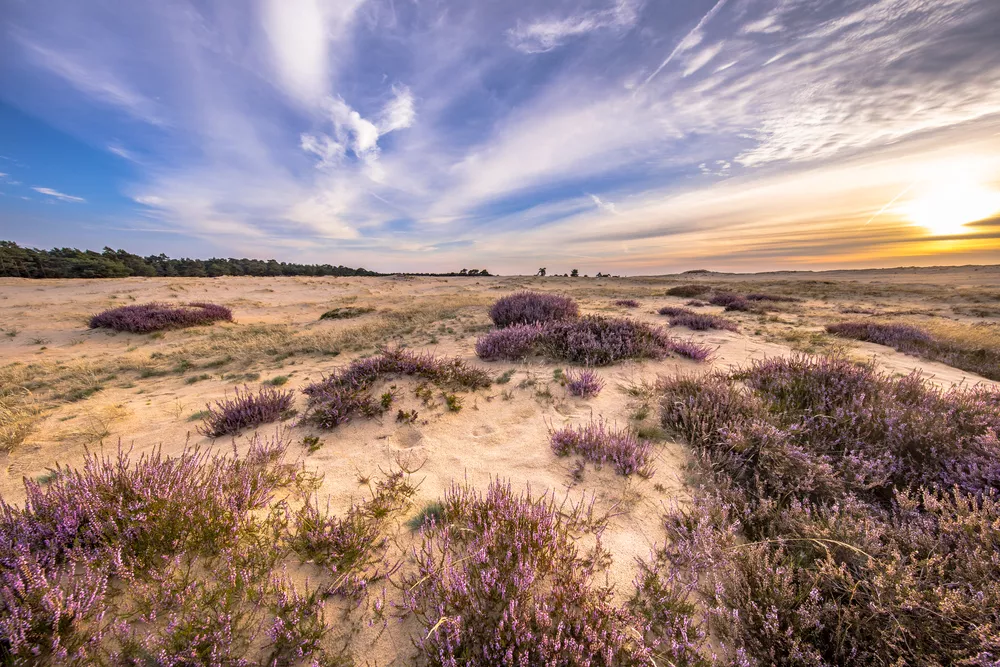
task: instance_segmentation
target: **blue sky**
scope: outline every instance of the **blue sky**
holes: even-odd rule
[[[1000,5],[994,0],[592,0],[588,1],[314,0],[183,1],[7,0],[0,16],[0,237],[35,246],[121,247],[144,254],[250,256],[356,265],[383,270],[444,270],[481,266],[496,272],[558,271],[652,273],[699,268],[731,270],[983,262],[1000,259],[1000,50]]]

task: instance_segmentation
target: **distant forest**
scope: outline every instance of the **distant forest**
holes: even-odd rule
[[[326,264],[300,264],[244,258],[172,259],[163,254],[144,257],[106,246],[101,253],[89,250],[82,251],[74,248],[54,248],[50,250],[24,248],[11,241],[0,241],[0,277],[45,278],[116,278],[133,276],[162,277],[275,276],[371,276],[386,275],[364,269]],[[427,275],[490,276],[486,270],[463,270],[459,272]]]

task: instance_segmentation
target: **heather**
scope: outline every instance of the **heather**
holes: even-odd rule
[[[987,329],[990,325],[939,327],[942,334],[935,335],[924,329],[909,324],[866,321],[846,321],[826,326],[827,332],[842,337],[885,345],[903,353],[945,363],[960,369],[976,373],[993,380],[1000,380],[1000,351],[997,347],[996,336],[976,336],[976,329]]]
[[[670,288],[666,291],[666,295],[687,298],[697,297],[705,294],[711,291],[711,287],[707,285],[697,284],[688,284],[684,285],[680,285]]]
[[[612,465],[617,473],[623,475],[638,474],[643,477],[651,477],[654,471],[651,465],[652,454],[652,443],[639,437],[629,428],[617,428],[608,424],[603,419],[575,427],[568,426],[551,433],[551,446],[554,453],[559,456],[579,455],[589,462],[599,465]]]
[[[640,303],[634,299],[620,299],[615,301],[614,300],[614,305],[619,307],[632,308],[636,308],[640,307]]]
[[[136,457],[121,449],[113,457],[87,453],[82,469],[57,468],[45,487],[26,479],[24,509],[0,501],[0,643],[5,664],[242,665],[348,664],[339,645],[347,628],[376,611],[377,599],[369,601],[367,588],[385,577],[386,522],[406,509],[413,490],[402,473],[389,475],[372,489],[371,498],[357,502],[339,519],[317,511],[310,497],[319,480],[284,460],[286,442],[252,439],[244,454],[220,455],[188,448],[173,458],[156,451]],[[284,569],[309,561],[313,580],[304,587],[292,583]],[[334,624],[324,618],[323,600],[343,599],[342,617]]]
[[[539,354],[552,359],[572,362],[588,366],[605,366],[627,359],[658,359],[674,354],[700,360],[708,356],[710,350],[696,344],[678,341],[667,336],[661,329],[631,319],[596,316],[585,316],[573,320],[551,322],[546,325],[525,326],[494,330],[479,338],[476,343],[476,354],[487,360],[520,360],[532,354]]]
[[[522,291],[502,297],[491,306],[489,316],[498,329],[516,325],[529,325],[571,319],[578,316],[579,310],[575,301],[571,297],[536,292]]]
[[[321,320],[336,319],[352,319],[372,312],[376,309],[369,307],[338,307],[324,312],[320,317]]]
[[[582,501],[575,505],[559,504],[549,495],[534,496],[530,489],[517,495],[509,484],[496,480],[482,493],[468,487],[453,486],[446,494],[438,517],[430,516],[420,529],[418,543],[412,550],[417,569],[402,579],[403,608],[414,616],[423,628],[414,640],[422,658],[421,664],[446,666],[541,665],[564,666],[609,665],[653,665],[649,651],[635,629],[638,619],[613,603],[611,590],[596,581],[602,567],[600,536],[605,524],[593,516],[592,505]],[[596,546],[585,550],[581,538],[587,533],[598,535]]]
[[[93,316],[89,323],[89,328],[106,328],[118,331],[137,333],[145,333],[203,325],[218,321],[232,321],[231,309],[216,304],[192,302],[184,306],[172,306],[168,304],[153,303],[122,306],[104,311]]]
[[[686,438],[704,460],[704,485],[691,506],[672,510],[665,519],[669,538],[645,567],[635,602],[649,616],[682,608],[685,590],[696,591],[702,602],[694,626],[700,634],[710,628],[735,664],[761,665],[912,664],[993,664],[1000,656],[1000,468],[999,464],[1000,394],[989,388],[940,389],[916,376],[893,377],[843,359],[797,357],[761,361],[731,373],[714,373],[702,378],[676,377],[661,381],[663,426]]]
[[[291,415],[293,396],[292,391],[282,391],[272,386],[264,386],[254,392],[244,385],[242,392],[238,387],[234,387],[234,396],[207,406],[206,413],[198,432],[211,437],[218,437],[229,434],[236,434],[245,429],[280,420]]]
[[[670,327],[681,326],[700,331],[713,329],[734,331],[738,331],[738,325],[729,319],[715,315],[704,313],[698,313],[685,308],[667,306],[660,309],[659,314],[669,316]]]
[[[487,371],[469,365],[459,359],[450,359],[398,349],[388,349],[374,356],[356,360],[348,366],[318,382],[309,385],[303,389],[308,398],[308,409],[306,419],[324,428],[332,428],[349,421],[355,416],[376,417],[386,412],[392,406],[393,396],[390,392],[377,399],[372,392],[378,382],[393,376],[408,376],[446,388],[473,390],[489,387],[493,380]]]
[[[586,369],[579,371],[570,371],[565,374],[566,387],[570,394],[576,396],[586,398],[597,396],[605,385],[605,381],[594,371],[590,369]]]

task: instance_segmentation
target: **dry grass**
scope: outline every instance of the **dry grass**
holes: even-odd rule
[[[66,428],[58,436],[60,440],[66,440],[78,442],[85,445],[92,445],[103,441],[111,436],[115,425],[127,419],[132,413],[124,404],[108,404],[101,406],[89,407],[84,410],[79,419],[73,421],[73,425]]]
[[[27,436],[42,417],[41,408],[33,393],[23,386],[24,367],[14,365],[0,369],[0,451],[11,451],[23,443]]]

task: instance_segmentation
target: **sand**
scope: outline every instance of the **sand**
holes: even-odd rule
[[[690,454],[682,442],[659,442],[652,478],[626,477],[588,465],[581,479],[574,479],[575,458],[557,458],[548,446],[550,429],[600,418],[619,424],[656,425],[656,401],[627,391],[672,373],[700,373],[743,366],[754,359],[832,349],[869,359],[892,373],[920,372],[942,386],[991,382],[958,369],[904,355],[882,346],[833,340],[821,332],[824,322],[835,320],[846,306],[968,323],[997,321],[961,315],[959,306],[973,293],[991,295],[1000,281],[997,266],[814,274],[705,275],[634,279],[502,278],[265,278],[69,280],[0,280],[0,366],[33,365],[32,376],[47,378],[53,391],[33,389],[44,415],[20,447],[0,455],[0,495],[8,502],[23,502],[22,478],[37,478],[55,464],[79,465],[87,448],[114,451],[119,442],[136,454],[159,447],[169,455],[188,446],[242,448],[251,434],[213,440],[197,433],[195,414],[237,387],[284,375],[301,411],[306,405],[300,389],[380,344],[399,344],[480,364],[497,373],[514,369],[510,382],[463,396],[464,408],[450,413],[439,396],[428,406],[414,395],[415,381],[395,380],[402,401],[383,420],[358,419],[334,430],[322,431],[290,421],[260,427],[263,436],[279,433],[294,443],[290,453],[323,477],[320,496],[329,497],[333,509],[344,509],[368,491],[363,482],[404,466],[420,484],[414,508],[435,500],[454,482],[484,488],[492,478],[510,479],[514,486],[576,499],[595,496],[599,510],[615,514],[603,538],[614,559],[608,576],[621,595],[627,595],[637,565],[664,536],[661,521],[663,505],[685,502]],[[489,327],[486,309],[497,296],[524,287],[570,294],[579,300],[583,312],[631,316],[655,324],[667,324],[655,311],[665,305],[683,305],[688,299],[663,296],[669,286],[700,281],[800,294],[807,301],[783,306],[769,315],[726,313],[740,324],[740,333],[673,329],[672,334],[711,345],[717,351],[709,364],[676,359],[624,364],[598,369],[608,385],[598,397],[587,400],[571,397],[553,375],[562,365],[534,361],[518,364],[481,362],[474,355],[474,339]],[[88,330],[88,316],[110,306],[149,302],[211,301],[232,307],[237,322],[149,336]],[[377,657],[378,664],[405,663],[411,644],[404,625],[378,636],[362,633],[354,650],[359,657]],[[319,321],[324,310],[347,305],[374,307],[377,312],[351,320]],[[419,411],[417,423],[402,425],[393,419],[397,407]],[[66,397],[66,388],[76,385],[103,388],[76,401]],[[312,454],[300,443],[308,435],[319,436],[323,445]],[[611,301],[628,297],[640,300],[639,309],[616,308]],[[166,374],[142,377],[141,368],[167,369]],[[252,343],[240,336],[255,331]]]

